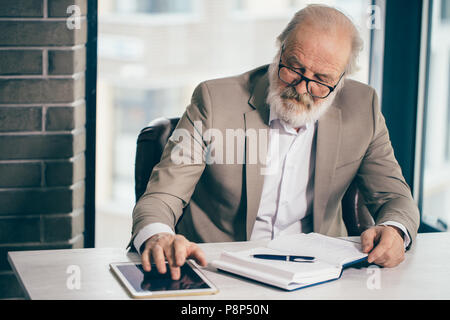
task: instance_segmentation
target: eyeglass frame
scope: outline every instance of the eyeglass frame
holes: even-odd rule
[[[294,87],[301,83],[304,79],[306,82],[306,89],[307,91],[312,97],[320,99],[324,99],[326,98],[335,90],[345,73],[345,71],[342,73],[338,81],[335,86],[330,86],[321,82],[311,79],[308,78],[302,74],[293,69],[293,68],[286,65],[282,64],[282,56],[285,49],[285,45],[283,43],[278,66],[278,78],[289,87]],[[322,97],[317,96],[311,93],[308,86],[309,82],[313,82],[324,86],[328,88],[329,92],[326,96]],[[294,82],[288,83],[282,79],[281,80],[280,74],[280,70],[284,67],[300,76],[300,78]]]

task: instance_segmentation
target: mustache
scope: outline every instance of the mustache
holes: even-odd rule
[[[283,90],[280,95],[281,98],[286,99],[293,99],[299,103],[310,104],[314,104],[314,102],[311,96],[307,93],[303,94],[299,94],[295,89],[295,88],[290,86],[283,89]]]

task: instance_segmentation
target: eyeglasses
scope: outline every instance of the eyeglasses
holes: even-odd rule
[[[310,79],[306,77],[292,68],[283,64],[282,63],[282,58],[281,58],[285,48],[283,44],[280,56],[278,71],[278,76],[280,80],[284,83],[289,86],[294,87],[301,83],[304,80],[306,83],[306,88],[308,93],[313,97],[321,99],[327,98],[336,88],[345,73],[345,72],[341,75],[338,81],[335,86],[330,86],[315,80]]]

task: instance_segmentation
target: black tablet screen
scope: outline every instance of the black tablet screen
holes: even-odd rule
[[[167,291],[210,288],[210,286],[201,279],[198,274],[193,271],[190,265],[186,263],[181,268],[181,275],[179,280],[172,280],[169,269],[166,263],[167,271],[165,274],[160,274],[157,270],[155,265],[152,265],[152,268],[150,272],[144,271],[141,264],[129,265],[122,265],[116,266],[119,270],[137,292],[158,291]]]

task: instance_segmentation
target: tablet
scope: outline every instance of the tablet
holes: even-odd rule
[[[156,265],[152,264],[151,272],[147,272],[143,270],[142,264],[130,262],[124,263],[115,263],[109,264],[112,270],[128,291],[133,298],[147,298],[166,297],[186,295],[197,295],[216,294],[218,290],[211,281],[210,281],[202,274],[197,266],[191,261],[188,260],[181,268],[181,275],[179,280],[172,280],[167,262],[166,261],[167,272],[161,275],[157,270]]]

